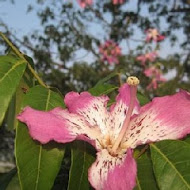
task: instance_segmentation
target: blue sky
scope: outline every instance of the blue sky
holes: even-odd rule
[[[27,6],[28,4],[32,4],[35,2],[31,0],[16,0],[15,4],[11,4],[9,1],[1,2],[0,5],[0,19],[1,17],[3,21],[8,24],[12,31],[15,31],[18,36],[19,37],[25,34],[30,33],[30,31],[36,28],[38,28],[40,27],[40,23],[36,16],[36,13],[32,12],[28,14],[27,13]]]
[[[7,23],[12,32],[16,34],[19,38],[23,36],[24,35],[32,33],[33,30],[42,28],[41,27],[40,22],[36,15],[35,11],[33,11],[29,13],[27,13],[27,6],[30,4],[34,6],[35,7],[36,5],[34,0],[15,0],[15,4],[11,4],[9,1],[1,2],[0,3],[0,18],[6,23]],[[179,47],[178,46],[172,47],[170,46],[169,41],[166,37],[166,39],[164,43],[162,43],[162,47],[160,51],[160,56],[165,57],[169,54],[173,54],[173,53],[181,51]],[[133,10],[134,10],[136,6],[136,0],[133,0],[128,9]],[[129,40],[130,45],[131,49],[136,48],[134,47],[138,44],[136,42]],[[126,46],[126,43],[122,43],[121,45],[123,49],[124,50],[122,51],[127,53],[128,50]],[[142,40],[142,36],[143,37],[141,33],[137,31],[136,34],[136,38]],[[178,31],[178,35],[182,37],[183,39],[183,35],[182,31]],[[97,26],[93,26],[96,28],[96,31],[101,28]],[[78,55],[78,57],[83,57],[83,55]],[[163,22],[163,28],[165,28],[164,25],[165,25]],[[143,12],[146,14],[146,11]],[[92,26],[92,30],[94,29]]]

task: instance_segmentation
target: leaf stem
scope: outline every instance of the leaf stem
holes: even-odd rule
[[[41,85],[46,88],[49,88],[42,80],[37,74],[30,64],[29,63],[25,58],[23,54],[12,44],[10,40],[8,40],[8,38],[1,32],[0,31],[0,35],[3,39],[12,49],[20,58],[26,61],[29,69],[34,76],[36,78],[40,85]]]
[[[122,86],[122,83],[121,74],[122,73],[118,72],[118,79],[120,87]]]

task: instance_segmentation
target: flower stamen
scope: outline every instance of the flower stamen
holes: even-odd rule
[[[127,82],[129,86],[130,84],[130,102],[129,107],[127,112],[126,117],[124,121],[123,125],[119,134],[112,148],[111,153],[114,154],[115,154],[120,144],[121,143],[127,129],[129,125],[131,116],[132,115],[135,104],[136,94],[137,90],[137,86],[139,83],[139,81],[137,77],[136,77],[130,76],[132,77],[128,77]]]

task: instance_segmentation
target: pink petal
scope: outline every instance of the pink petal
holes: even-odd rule
[[[80,0],[78,0],[78,4],[79,4],[81,8],[85,8],[86,7],[86,3]]]
[[[146,42],[150,42],[152,38],[150,35],[147,35],[146,38],[145,42],[146,40]]]
[[[152,68],[147,68],[149,69],[145,69],[144,72],[145,76],[150,77],[151,77],[153,72]]]
[[[120,107],[123,107],[128,108],[128,107],[130,103],[130,87],[129,85],[125,83],[125,84],[122,85],[119,89],[119,93],[116,98],[116,104],[113,104],[111,108],[110,109],[111,111],[115,111],[113,110],[117,108],[114,108],[118,105],[120,105]],[[140,108],[139,102],[138,101],[136,97],[134,112],[135,114],[138,113],[138,112]]]
[[[147,55],[147,59],[152,62],[155,61],[156,57],[157,57],[157,53],[156,52],[153,52],[146,54]]]
[[[127,84],[125,84],[121,86],[119,90],[119,93],[116,98],[116,104],[112,105],[110,109],[111,113],[110,120],[110,124],[112,127],[112,131],[114,131],[114,134],[112,134],[116,137],[119,133],[122,127],[124,121],[126,117],[127,112],[129,104],[130,104],[130,86]],[[136,98],[135,104],[134,111],[133,109],[133,114],[138,114],[139,112],[140,106],[138,101]]]
[[[22,122],[26,123],[29,129],[29,132],[33,139],[40,141],[42,143],[46,143],[52,140],[53,140],[57,142],[62,143],[70,142],[76,139],[79,139],[84,140],[94,145],[94,141],[97,137],[98,134],[99,136],[99,128],[95,126],[91,126],[87,123],[83,117],[76,114],[69,113],[67,110],[64,110],[60,108],[56,108],[52,110],[47,112],[41,111],[36,110],[29,107],[26,107],[21,114],[16,117]]]
[[[151,83],[152,83],[153,89],[157,89],[158,88],[158,84],[156,79],[153,79]]]
[[[146,88],[148,91],[153,90],[151,89],[156,89],[158,87],[156,85],[158,84],[152,80]]]
[[[93,1],[92,3],[92,0],[77,0],[81,8],[86,8],[84,7],[92,5]]]
[[[113,0],[113,4],[115,5],[117,4],[121,4],[125,1],[123,0]]]
[[[116,189],[123,190],[131,190],[135,187],[136,181],[136,175],[137,171],[136,167],[136,163],[132,156],[132,152],[131,149],[128,149],[127,154],[125,154],[120,157],[113,157],[108,153],[106,149],[101,150],[103,151],[97,153],[97,158],[89,170],[89,174],[88,177],[91,184],[96,190],[118,190]]]
[[[118,2],[118,0],[113,0],[113,4],[117,4]]]
[[[185,91],[181,91],[171,96],[167,96],[156,98],[154,98],[152,102],[142,107],[138,116],[134,116],[130,124],[128,131],[126,132],[126,136],[125,140],[131,148],[135,148],[137,145],[152,142],[168,139],[180,139],[184,137],[190,133],[190,94]]]
[[[140,61],[145,60],[146,59],[144,55],[141,55],[136,58],[139,62]]]
[[[109,63],[107,64],[115,64],[113,63],[117,64],[119,63],[118,56],[121,56],[121,49],[118,44],[111,40],[108,40],[103,43],[105,44],[100,45],[99,50],[102,55],[102,57],[105,58],[103,59]]]
[[[144,65],[145,65],[145,63],[147,59],[144,55],[140,55],[142,56],[138,56],[136,59],[139,61],[141,61],[141,64]]]
[[[107,119],[108,121],[109,114],[107,110],[107,103],[109,99],[107,96],[103,96],[97,97],[91,95],[90,93],[86,92],[80,93],[80,94],[75,92],[71,92],[66,95],[64,100],[66,105],[67,105],[68,109],[71,113],[79,114],[80,116],[84,117],[87,122],[92,126],[98,126],[103,134],[106,134],[109,130],[109,126],[107,123]]]
[[[166,80],[168,79],[163,78],[165,77],[159,76],[159,81],[164,82],[168,81]]]
[[[165,36],[161,35],[160,34],[157,38],[157,42],[163,41],[165,38]]]

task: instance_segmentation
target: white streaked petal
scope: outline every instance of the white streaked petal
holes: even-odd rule
[[[106,149],[104,149],[97,153],[97,158],[95,162],[93,164],[89,170],[89,175],[88,177],[91,184],[96,190],[103,190],[104,185],[105,181],[107,178],[108,173],[114,169],[116,165],[122,164],[125,158],[125,155],[122,156],[124,157],[114,157],[110,155]]]
[[[116,138],[121,130],[121,129],[123,125],[124,120],[125,120],[128,109],[128,107],[125,103],[124,104],[122,100],[118,101],[117,103],[111,111],[109,121],[112,131],[110,132],[112,132],[112,136],[115,138]],[[135,107],[133,111],[133,115],[136,114],[138,114],[138,109]]]
[[[96,190],[131,190],[135,187],[136,183],[136,176],[137,172],[136,163],[133,157],[133,151],[130,149],[128,149],[126,154],[124,154],[121,156],[113,157],[109,155],[106,149],[102,150],[102,151],[97,153],[97,158],[89,170],[89,174],[88,177],[91,184]]]

